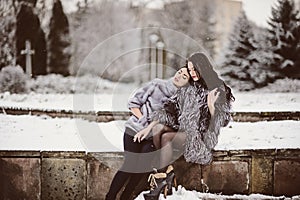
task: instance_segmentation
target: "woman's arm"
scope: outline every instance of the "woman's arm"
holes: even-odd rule
[[[218,136],[220,132],[220,128],[226,126],[230,120],[231,118],[230,111],[230,107],[225,102],[221,104],[219,103],[216,104],[216,102],[220,96],[220,91],[216,88],[210,92],[209,93],[207,97],[207,101],[208,107],[211,117],[210,116],[209,126],[207,131],[203,136],[203,140],[207,147],[207,148],[212,149],[217,145],[218,141]]]
[[[215,112],[213,116],[212,116],[210,120],[208,129],[206,133],[204,134],[203,135],[203,140],[207,147],[207,148],[212,149],[217,145],[218,141],[218,136],[220,132],[220,128],[223,127],[225,127],[229,122],[231,118],[230,111],[230,107],[226,104],[222,104],[224,105],[216,105],[215,108]]]
[[[156,86],[156,81],[154,80],[152,81],[151,81],[137,90],[136,91],[133,96],[131,96],[128,100],[128,107],[129,109],[136,108],[141,108],[145,103],[149,97],[150,96],[151,96]],[[134,112],[133,114],[135,114]],[[137,116],[136,114],[135,116]],[[138,115],[139,117],[139,114]]]
[[[177,130],[179,126],[178,123],[178,109],[176,105],[177,99],[177,93],[170,97],[165,104],[163,109],[150,113],[150,119],[151,123],[144,129],[135,135],[134,140],[139,142],[146,138],[149,134],[155,125],[159,124],[159,123],[167,126],[172,128],[173,129]]]
[[[133,115],[134,115],[139,119],[141,119],[143,115],[141,111],[140,112],[140,108],[132,107],[134,108],[130,108],[131,111]]]

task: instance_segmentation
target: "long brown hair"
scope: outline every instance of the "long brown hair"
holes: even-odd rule
[[[227,85],[225,83],[218,75],[214,70],[212,64],[213,63],[209,60],[208,56],[201,52],[198,52],[193,54],[187,59],[186,64],[186,68],[188,63],[188,62],[192,62],[195,70],[200,76],[199,80],[194,83],[198,84],[207,89],[210,91],[216,88],[222,88],[223,85],[225,90],[219,89],[220,93],[217,103],[220,102],[218,103],[225,102],[222,100],[226,99],[226,102],[229,103],[235,100],[234,96],[232,95],[231,88]],[[191,81],[193,81],[192,78]]]

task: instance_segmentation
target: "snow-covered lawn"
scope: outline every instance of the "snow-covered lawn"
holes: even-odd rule
[[[128,111],[126,104],[129,96],[128,94],[97,94],[62,94],[44,94],[32,93],[28,95],[22,94],[16,94],[2,93],[0,96],[0,105],[5,107],[12,108],[25,108],[47,110],[52,110],[81,111],[85,112],[92,111]]]
[[[132,90],[117,91],[107,94],[40,94],[36,93],[24,94],[18,94],[0,93],[0,106],[18,108],[26,108],[48,110],[62,110],[85,111],[128,111],[127,106],[127,102],[128,98],[131,94]],[[300,111],[300,93],[235,93],[236,100],[233,105],[233,111],[245,111],[249,112],[260,111]]]
[[[0,150],[61,150],[97,152],[114,151],[123,151],[123,134],[125,121],[115,121],[107,123],[102,123],[90,122],[79,119],[55,118],[51,118],[47,116],[39,116],[21,115],[17,116],[0,114]],[[222,129],[216,150],[245,149],[258,149],[281,148],[300,148],[300,136],[299,132],[300,128],[300,121],[273,121],[271,122],[262,122],[250,123],[232,122],[229,126]]]
[[[104,123],[89,122],[81,119],[53,118],[48,116],[14,115],[10,115],[0,114],[0,150],[8,150],[75,151],[100,152],[123,151],[123,134],[125,121],[115,121]],[[251,123],[231,122],[228,127],[223,128],[221,132],[216,150],[247,149],[300,148],[300,121],[276,121]],[[90,95],[86,94],[80,94],[76,95],[68,94],[43,94],[31,93],[27,95],[4,93],[0,94],[0,106],[4,107],[25,108],[48,110],[57,110],[92,111],[128,111],[126,103],[130,93],[122,92]],[[234,111],[300,111],[300,94],[296,93],[235,93],[236,101],[234,104]],[[173,196],[168,196],[166,200],[205,199],[248,199],[252,200],[267,199],[300,199],[299,195],[293,198],[275,197],[257,194],[245,195],[235,195],[229,196],[206,193],[200,193],[196,191],[190,191],[180,186],[179,190],[174,192]],[[135,200],[143,200],[143,194],[140,194]],[[161,194],[160,199],[164,199]]]

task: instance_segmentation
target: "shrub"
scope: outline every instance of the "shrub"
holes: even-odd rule
[[[7,66],[3,68],[2,68],[0,72],[0,92],[4,92],[8,91],[12,93],[23,93],[27,91],[27,86],[26,82],[27,78],[23,70],[20,66]]]

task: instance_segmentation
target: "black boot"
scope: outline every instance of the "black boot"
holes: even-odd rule
[[[150,185],[151,189],[149,193],[144,194],[144,196],[145,200],[158,200],[159,198],[160,193],[163,192],[164,194],[164,198],[166,198],[167,192],[167,180],[166,182],[167,174],[165,173],[157,173],[153,174],[150,174],[148,181],[150,181]]]
[[[168,187],[167,195],[171,195],[173,194],[172,190],[172,186],[174,186],[176,191],[177,191],[177,183],[175,175],[173,166],[171,165],[169,165],[166,171],[167,177],[166,179]]]

